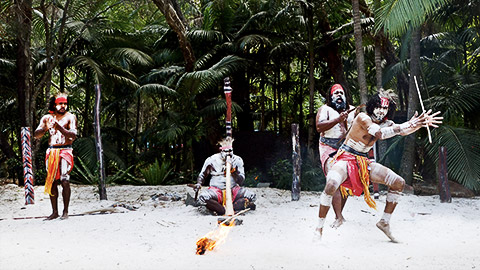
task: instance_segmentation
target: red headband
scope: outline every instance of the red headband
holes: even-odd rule
[[[67,98],[63,96],[56,98],[55,101],[56,104],[61,103],[67,103]]]
[[[381,106],[384,107],[388,107],[389,105],[389,99],[384,97],[381,97]]]
[[[220,147],[220,150],[225,150],[232,149],[234,148],[230,145],[228,146],[224,146]]]
[[[331,91],[330,93],[332,96],[334,92],[339,89],[342,90],[343,90],[343,87],[339,84],[335,84],[331,87]]]

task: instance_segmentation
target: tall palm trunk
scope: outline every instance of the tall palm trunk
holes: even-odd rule
[[[307,20],[308,44],[309,66],[309,106],[308,123],[309,123],[308,130],[308,142],[307,140],[309,156],[313,157],[313,147],[315,131],[314,106],[314,86],[315,88],[314,81],[314,63],[315,59],[314,52],[314,37],[313,14],[313,9],[311,1],[309,1],[309,6],[307,9]]]
[[[418,96],[413,76],[419,78],[420,70],[420,36],[421,32],[420,28],[413,30],[412,35],[410,53],[410,75],[409,86],[408,105],[407,118],[410,119],[414,114],[418,106],[419,102]],[[400,175],[405,179],[407,184],[412,185],[415,151],[415,132],[405,138],[404,148],[404,152],[403,152],[400,170]]]
[[[356,58],[358,75],[358,79],[360,94],[360,102],[365,105],[367,101],[367,86],[365,72],[365,65],[363,48],[362,33],[360,15],[359,4],[359,0],[352,0],[353,12],[354,31],[356,54]]]
[[[32,11],[32,0],[17,0],[15,9],[17,17],[17,34],[16,38],[17,42],[17,72],[16,70],[17,78],[17,93],[20,121],[21,127],[30,127],[33,125],[31,101],[31,93],[32,89],[31,84],[31,52],[30,48],[31,44],[31,33]]]

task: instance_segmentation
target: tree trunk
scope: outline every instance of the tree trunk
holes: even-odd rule
[[[382,67],[381,46],[380,40],[377,34],[375,37],[375,57],[376,77],[376,86],[378,92],[382,87]]]
[[[407,119],[410,119],[414,114],[418,106],[419,102],[418,96],[417,92],[415,88],[414,75],[419,79],[420,71],[420,36],[421,32],[420,28],[413,30],[412,36],[410,52],[410,70],[409,89]],[[414,162],[415,152],[415,133],[409,135],[405,138],[404,151],[402,157],[401,165],[400,170],[400,174],[405,180],[407,184],[412,185],[413,177]]]
[[[176,34],[179,42],[179,45],[183,55],[185,63],[185,68],[187,72],[193,71],[195,60],[194,52],[191,44],[186,35],[186,24],[182,20],[183,14],[179,8],[178,3],[176,3],[176,0],[152,0],[160,10],[163,14],[167,23]]]
[[[283,88],[282,90],[281,75],[281,69],[279,69],[278,78],[279,87],[278,88],[278,118],[279,134],[282,134],[283,132],[283,128],[282,111],[282,95],[281,95]]]
[[[85,79],[85,88],[84,86],[85,91],[84,110],[82,113],[83,123],[82,136],[84,137],[88,137],[93,134],[92,133],[92,129],[93,125],[90,121],[90,120],[89,116],[91,112],[89,106],[91,101],[92,95],[93,84],[92,79],[92,73],[93,72],[88,69],[86,70]]]
[[[300,149],[299,133],[298,124],[293,123],[291,129],[292,129],[291,133],[292,141],[292,160],[293,170],[292,191],[291,195],[292,197],[292,201],[297,201],[300,199],[301,183],[301,165],[302,163]]]
[[[105,179],[106,179],[105,170],[103,159],[103,150],[101,137],[100,122],[100,113],[101,93],[101,89],[99,83],[95,87],[96,93],[95,97],[94,118],[95,136],[95,140],[97,159],[99,163],[100,176],[99,183],[99,190],[100,200],[107,200],[106,186]]]
[[[307,21],[308,43],[309,67],[309,105],[308,124],[309,122],[308,131],[308,151],[310,157],[313,153],[314,137],[316,131],[315,127],[314,104],[314,93],[315,89],[314,72],[314,63],[315,59],[314,50],[314,36],[313,15],[312,4],[309,0],[309,6],[307,9]]]
[[[353,12],[354,31],[356,54],[356,58],[358,75],[358,79],[360,94],[360,102],[365,105],[368,100],[367,93],[367,86],[365,72],[365,65],[363,48],[362,33],[360,16],[359,5],[359,0],[352,0]]]
[[[323,34],[322,43],[326,47],[318,52],[320,56],[326,63],[332,77],[335,83],[339,83],[343,85],[348,93],[349,91],[349,87],[344,74],[343,65],[340,53],[339,41],[335,40],[332,35],[328,34],[332,29],[328,20],[328,15],[325,10],[321,10],[322,15],[319,19],[318,24]],[[324,91],[324,97],[326,97],[327,90]]]
[[[17,46],[17,56],[16,60],[17,72],[16,70],[17,78],[17,93],[20,122],[21,127],[32,127],[33,125],[31,109],[31,93],[32,89],[31,84],[31,51],[30,47],[31,43],[31,33],[32,11],[32,0],[17,0],[16,3],[17,7],[15,8],[17,19],[17,34],[16,38]]]

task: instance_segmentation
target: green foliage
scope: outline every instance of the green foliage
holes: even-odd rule
[[[243,185],[243,186],[248,187],[257,187],[257,186],[259,182],[259,178],[261,178],[261,173],[259,169],[257,168],[253,168],[245,173],[245,179]]]
[[[78,161],[76,165],[72,171],[72,182],[77,182],[82,184],[93,185],[98,185],[100,182],[100,176],[99,163],[93,170],[89,168],[85,162],[79,157],[77,157],[77,161]],[[107,185],[119,182],[132,182],[134,183],[139,181],[128,171],[135,166],[133,165],[125,170],[119,169],[116,173],[112,175],[108,175],[105,180],[105,184]]]
[[[157,159],[154,163],[147,168],[143,169],[140,170],[144,178],[147,185],[162,185],[167,183],[167,180],[170,176],[173,168],[171,166],[169,162],[164,162],[160,165]]]
[[[301,189],[303,191],[319,191],[323,190],[325,183],[325,177],[322,170],[319,166],[318,162],[313,162],[307,158],[303,164],[302,162],[302,169],[300,181]],[[278,160],[271,168],[268,173],[271,178],[273,183],[273,187],[281,189],[290,190],[292,186],[293,174],[293,166],[290,159],[285,159],[283,160]]]
[[[439,156],[438,153],[439,147],[443,146],[446,147],[447,153],[447,168],[449,180],[454,180],[468,188],[476,191],[480,191],[480,162],[480,132],[461,128],[456,128],[448,125],[444,125],[433,132],[432,136],[434,137],[433,143],[427,146],[427,156],[437,164]]]
[[[387,1],[383,1],[383,5],[375,12],[376,16],[376,31],[379,31],[383,28],[385,32],[395,36],[399,36],[407,31],[409,27],[416,28],[423,24],[428,14],[432,14],[438,6],[445,5],[449,0],[389,0]]]

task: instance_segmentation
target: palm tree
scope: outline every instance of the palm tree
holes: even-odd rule
[[[466,186],[478,190],[479,177],[478,170],[468,165],[478,161],[478,152],[474,150],[472,154],[468,149],[476,149],[478,142],[474,134],[464,130],[457,130],[447,127],[449,123],[459,123],[456,119],[458,115],[465,115],[465,110],[476,110],[478,105],[477,102],[472,102],[470,98],[479,94],[475,91],[470,91],[467,99],[459,98],[459,103],[453,102],[450,98],[448,103],[444,102],[444,106],[440,106],[442,99],[430,92],[423,91],[423,96],[427,98],[427,109],[429,105],[433,108],[443,109],[445,116],[445,125],[434,134],[439,140],[435,141],[433,145],[428,146],[428,153],[431,158],[435,160],[438,156],[437,151],[439,145],[445,145],[449,147],[448,168],[452,173],[450,176]],[[419,29],[418,27],[425,21],[425,16],[435,12],[440,14],[450,8],[436,9],[447,1],[439,0],[431,0],[418,2],[406,1],[386,1],[379,11],[377,29],[384,28],[386,33],[397,35],[404,32],[410,26]],[[459,84],[452,78],[459,78],[456,74],[447,75],[441,72],[441,75],[431,76],[430,75],[421,80],[422,85],[428,85],[430,89],[439,89],[444,90],[434,93],[437,95],[446,95],[452,90],[457,89]],[[419,38],[412,38],[411,67],[415,69],[419,62],[415,58],[420,58],[418,42]],[[432,67],[427,74],[434,74],[445,70],[442,57],[434,61],[426,61],[433,63]],[[410,97],[416,93],[413,83],[410,83]],[[470,61],[458,70],[467,70],[472,62]],[[466,166],[459,166],[458,160],[466,160]],[[469,89],[470,83],[461,83],[466,86],[459,89]],[[411,175],[411,170],[403,173],[403,175]],[[457,71],[453,68],[447,70],[451,73]],[[409,144],[405,144],[405,148],[414,148]],[[433,67],[443,67],[437,72]],[[456,91],[461,98],[463,91]],[[405,162],[413,163],[413,159],[405,160]],[[450,83],[444,82],[443,79],[450,80]],[[427,37],[424,42],[428,42],[429,38]],[[439,54],[447,56],[448,54],[441,53]],[[405,166],[404,168],[411,168],[411,166]],[[449,14],[454,14],[456,10]],[[459,61],[453,63],[457,65]],[[465,102],[470,105],[465,106]],[[456,116],[451,118],[452,114]],[[433,18],[441,18],[433,16]],[[411,103],[409,107],[413,107]],[[453,113],[449,111],[456,111]]]

